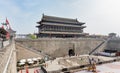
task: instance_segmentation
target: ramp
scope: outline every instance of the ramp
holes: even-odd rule
[[[35,58],[39,57],[43,58],[44,56],[39,52],[33,49],[29,48],[26,47],[21,44],[17,43],[16,43],[17,57],[17,61],[21,60],[22,59]]]

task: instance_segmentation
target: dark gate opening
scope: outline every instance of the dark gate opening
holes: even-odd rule
[[[74,50],[72,49],[70,49],[68,53],[70,57],[71,56],[74,56],[75,54]]]

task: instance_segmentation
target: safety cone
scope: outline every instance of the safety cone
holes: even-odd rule
[[[29,73],[28,67],[26,67],[26,73]]]
[[[20,70],[20,73],[22,73],[22,70]]]
[[[36,73],[35,69],[34,72],[35,73]]]

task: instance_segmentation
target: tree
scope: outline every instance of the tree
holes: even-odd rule
[[[29,34],[29,38],[34,39],[36,39],[36,35],[32,34]]]

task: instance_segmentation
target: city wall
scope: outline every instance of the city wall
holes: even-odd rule
[[[105,49],[114,50],[118,50],[116,51],[120,52],[120,38],[112,38],[107,42],[109,43],[105,46],[108,48]]]
[[[27,46],[27,47],[35,49],[40,51],[44,53],[53,57],[57,57],[64,56],[68,55],[70,49],[71,51],[71,49],[74,50],[75,54],[76,55],[87,54],[100,44],[102,41],[103,43],[103,39],[93,38],[41,38],[39,39],[32,40],[30,39],[16,39],[16,42],[25,45],[23,46]],[[98,51],[101,51],[106,48],[106,43],[104,43],[101,47],[100,46]]]
[[[8,44],[8,45],[1,49],[0,52],[0,73],[16,73],[17,72],[16,68],[17,70],[16,65],[17,62],[16,61],[16,56],[15,43],[10,43],[9,45],[7,41],[6,44]]]

